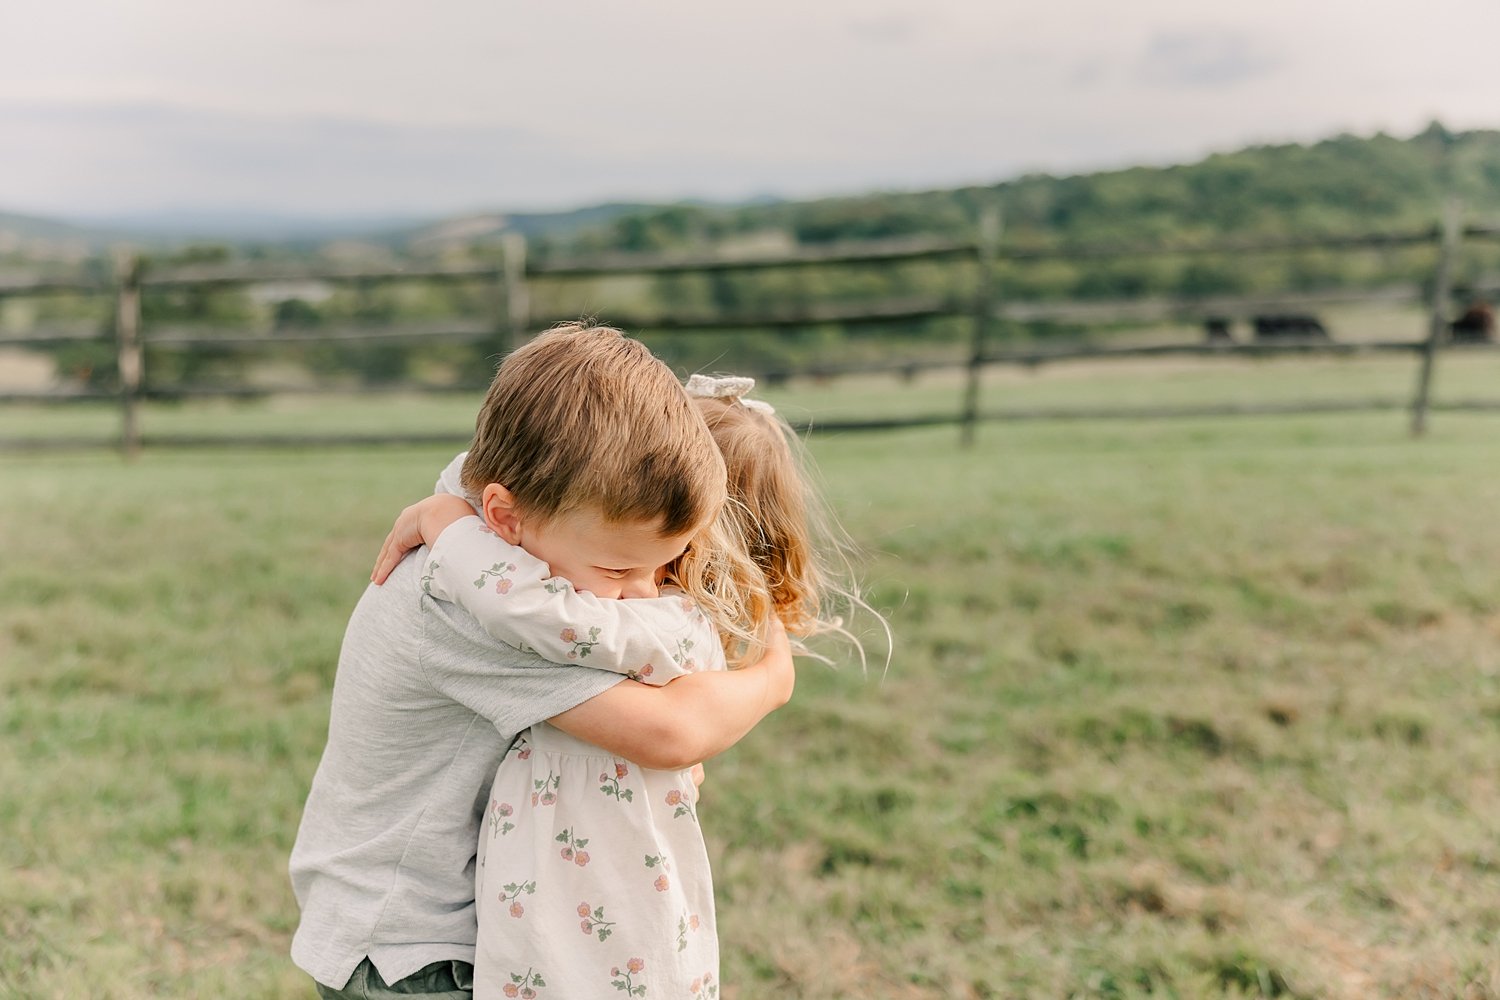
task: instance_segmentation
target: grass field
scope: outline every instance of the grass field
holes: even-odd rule
[[[814,438],[813,449],[850,531],[870,549],[865,578],[898,635],[888,672],[804,667],[794,702],[711,766],[702,812],[716,863],[728,997],[762,998],[1214,997],[1218,996],[1500,998],[1500,417],[1442,414],[1425,440],[1411,441],[1400,413],[1374,415],[987,425],[967,452],[952,429]],[[284,866],[322,740],[339,636],[391,516],[429,486],[447,447],[311,451],[150,450],[132,465],[101,451],[0,457],[0,997],[312,997],[310,985],[285,956],[296,917]],[[1155,395],[1200,391],[1166,372]],[[780,400],[816,412],[814,391]],[[1409,360],[1391,384],[1408,391]]]
[[[1415,355],[1383,356],[1135,359],[1058,362],[1034,368],[995,365],[984,371],[980,401],[982,414],[993,417],[1034,414],[1173,408],[1200,411],[1205,408],[1318,404],[1346,408],[1376,404],[1395,411],[1410,404],[1419,371]],[[390,394],[359,396],[283,396],[247,401],[151,402],[141,406],[141,424],[146,440],[237,437],[294,438],[311,434],[338,437],[402,434],[426,439],[449,438],[458,446],[472,433],[476,394],[425,395]],[[909,383],[895,376],[851,377],[828,381],[798,380],[768,393],[795,422],[829,422],[959,414],[964,374],[950,371],[929,373]],[[118,403],[7,405],[0,409],[0,452],[15,442],[88,442],[106,446],[119,440],[121,419]],[[1437,408],[1477,402],[1500,405],[1500,351],[1452,348],[1437,363],[1432,399]]]

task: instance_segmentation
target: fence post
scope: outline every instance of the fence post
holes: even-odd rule
[[[123,455],[128,459],[135,459],[140,452],[141,440],[139,417],[140,394],[143,378],[143,350],[140,337],[141,307],[140,279],[142,266],[139,258],[133,255],[118,260],[116,270],[117,294],[115,325],[122,422],[120,444]]]
[[[1430,307],[1428,336],[1422,347],[1418,379],[1412,407],[1411,434],[1421,436],[1425,433],[1430,400],[1432,378],[1437,352],[1449,338],[1449,312],[1451,303],[1453,262],[1458,250],[1461,231],[1459,220],[1460,206],[1456,199],[1450,198],[1445,207],[1442,223],[1442,232],[1438,258],[1435,269]]]
[[[506,317],[506,333],[512,350],[525,343],[529,335],[530,315],[529,292],[525,278],[527,249],[525,235],[518,232],[505,232],[502,236]]]
[[[961,419],[961,445],[967,448],[973,446],[979,413],[979,390],[989,329],[993,321],[994,301],[994,273],[1001,231],[1001,217],[999,205],[991,203],[982,207],[979,219],[976,249],[976,285],[973,309],[971,344]]]

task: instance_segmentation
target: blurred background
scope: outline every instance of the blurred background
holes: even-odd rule
[[[1377,10],[1350,2],[1216,6],[1072,0],[1034,8],[942,0],[692,9],[677,4],[261,3],[252,7],[65,1],[0,10],[0,790],[0,997],[311,996],[285,954],[297,916],[283,868],[323,737],[338,639],[389,522],[467,441],[482,391],[503,353],[549,323],[590,315],[642,339],[678,370],[744,373],[801,429],[863,558],[868,591],[897,634],[888,665],[878,628],[864,622],[873,669],[807,667],[795,702],[712,766],[704,816],[717,866],[727,997],[1500,997],[1500,781],[1500,363],[1493,318],[1500,291],[1500,6],[1467,0]]]

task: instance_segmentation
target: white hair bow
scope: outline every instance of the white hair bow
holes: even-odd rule
[[[744,407],[768,414],[774,414],[774,409],[770,404],[763,401],[743,398],[755,387],[755,380],[749,377],[731,376],[712,376],[700,374],[692,374],[684,387],[689,396],[700,398],[722,398],[738,400]]]

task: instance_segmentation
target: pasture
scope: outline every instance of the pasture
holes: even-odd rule
[[[898,636],[888,670],[877,642],[871,671],[805,665],[794,701],[710,767],[701,810],[716,865],[727,996],[741,998],[1500,997],[1500,416],[1439,413],[1426,440],[1410,440],[1402,413],[1305,417],[988,424],[966,452],[952,429],[812,437],[812,449],[847,528],[869,550],[863,576]],[[0,997],[312,997],[286,953],[296,914],[284,866],[322,741],[339,637],[391,517],[430,485],[452,447],[313,450],[149,449],[136,464],[96,451],[0,455]],[[1011,391],[1100,403],[1106,389],[1153,400],[1285,392],[1274,365],[1243,365],[1119,382],[1075,372],[1071,386],[1018,380]],[[312,424],[311,401],[164,411],[156,419],[194,426]],[[843,384],[767,393],[793,414],[918,405]],[[383,420],[465,430],[476,401],[452,400],[329,414],[358,428]],[[1411,363],[1299,367],[1297,378],[1337,393],[1352,380],[1409,390]],[[41,432],[93,419],[81,410],[23,413]],[[1500,386],[1477,362],[1447,383]],[[921,381],[910,393],[948,393]]]

